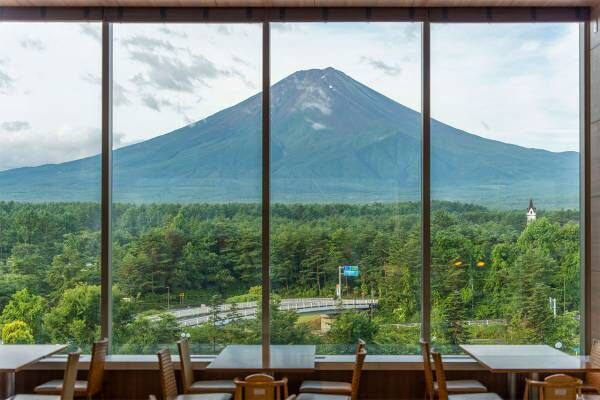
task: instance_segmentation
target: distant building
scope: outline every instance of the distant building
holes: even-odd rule
[[[530,200],[526,215],[527,219],[527,224],[528,224],[536,220],[536,209],[534,206],[533,201],[531,198]]]

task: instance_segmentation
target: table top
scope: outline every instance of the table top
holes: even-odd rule
[[[0,345],[0,372],[16,372],[38,361],[43,358],[64,350],[68,345]]]
[[[270,345],[270,360],[269,365],[263,365],[262,358],[262,345],[229,345],[206,367],[210,369],[258,370],[264,369],[277,370],[314,370],[315,366],[315,358],[316,346],[312,345]]]
[[[600,365],[594,365],[584,356],[575,356],[569,355],[547,345],[459,345],[463,350],[491,372],[498,373],[520,373],[538,372],[543,373],[562,372],[566,373],[589,372],[595,372],[600,371]]]

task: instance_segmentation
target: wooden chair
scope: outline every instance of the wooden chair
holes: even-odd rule
[[[90,400],[102,390],[106,356],[108,347],[108,340],[104,339],[94,343],[92,349],[89,371],[87,380],[76,380],[74,388],[74,397],[85,397]],[[52,380],[34,388],[34,392],[41,394],[52,394],[57,395],[61,393],[63,384],[63,380]]]
[[[161,387],[162,391],[162,400],[231,400],[231,393],[191,394],[178,395],[178,392],[176,379],[173,364],[171,359],[171,355],[168,349],[163,349],[157,353],[159,363]]]
[[[80,355],[78,351],[69,353],[63,379],[64,383],[59,394],[55,395],[35,394],[19,394],[11,397],[6,400],[74,400],[74,390],[77,373],[78,362]]]
[[[438,385],[437,398],[440,400],[503,400],[495,393],[486,392],[484,393],[476,393],[454,394],[449,394],[447,384],[441,353],[437,352],[432,352],[432,354],[435,366],[435,374]]]
[[[234,400],[291,400],[295,398],[295,396],[289,397],[287,384],[288,380],[285,377],[280,380],[276,380],[270,375],[260,373],[249,375],[243,381],[235,377],[234,382],[236,387]]]
[[[582,392],[587,393],[600,393],[600,372],[586,372],[582,387]],[[589,359],[591,364],[595,366],[600,366],[600,340],[594,339],[593,341]]]
[[[367,353],[367,351],[363,341],[362,344],[357,346],[357,353],[353,373],[352,383],[350,385],[350,393],[340,393],[338,394],[329,392],[329,393],[322,391],[318,393],[316,392],[302,392],[302,387],[301,385],[300,393],[297,397],[297,400],[358,400],[359,387],[362,370]],[[322,390],[332,387],[331,382],[320,382],[316,381],[322,385]],[[316,386],[308,386],[312,388]]]
[[[420,339],[420,343],[423,359],[423,363],[425,379],[425,400],[434,400],[438,391],[438,384],[433,377],[433,371],[431,363],[431,354],[429,342]],[[476,380],[450,380],[445,382],[449,394],[474,393],[484,393],[488,391],[486,386]]]
[[[187,394],[218,393],[229,393],[233,394],[235,392],[236,386],[233,380],[206,380],[194,381],[194,376],[189,349],[189,343],[187,339],[183,339],[177,342],[180,360],[182,382],[183,384],[183,392]]]
[[[528,400],[530,389],[537,387],[540,391],[540,400],[575,400],[580,399],[581,392],[582,380],[565,374],[556,374],[547,377],[542,381],[526,379],[526,383],[524,396],[524,400]]]
[[[327,394],[338,395],[352,396],[354,382],[356,382],[356,392],[358,389],[358,385],[360,381],[360,377],[362,370],[362,366],[364,362],[364,355],[359,363],[363,350],[366,357],[366,344],[363,340],[359,339],[356,346],[356,357],[353,372],[352,382],[324,381],[319,381],[309,380],[302,383],[299,390],[300,394],[305,393]]]

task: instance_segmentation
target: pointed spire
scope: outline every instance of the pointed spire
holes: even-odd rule
[[[533,204],[533,200],[531,198],[529,204],[527,211],[532,210],[535,211],[536,210]]]

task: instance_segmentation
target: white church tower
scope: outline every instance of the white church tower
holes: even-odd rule
[[[530,200],[526,215],[527,219],[527,224],[528,224],[536,220],[536,209],[533,204],[533,200],[531,198]]]

